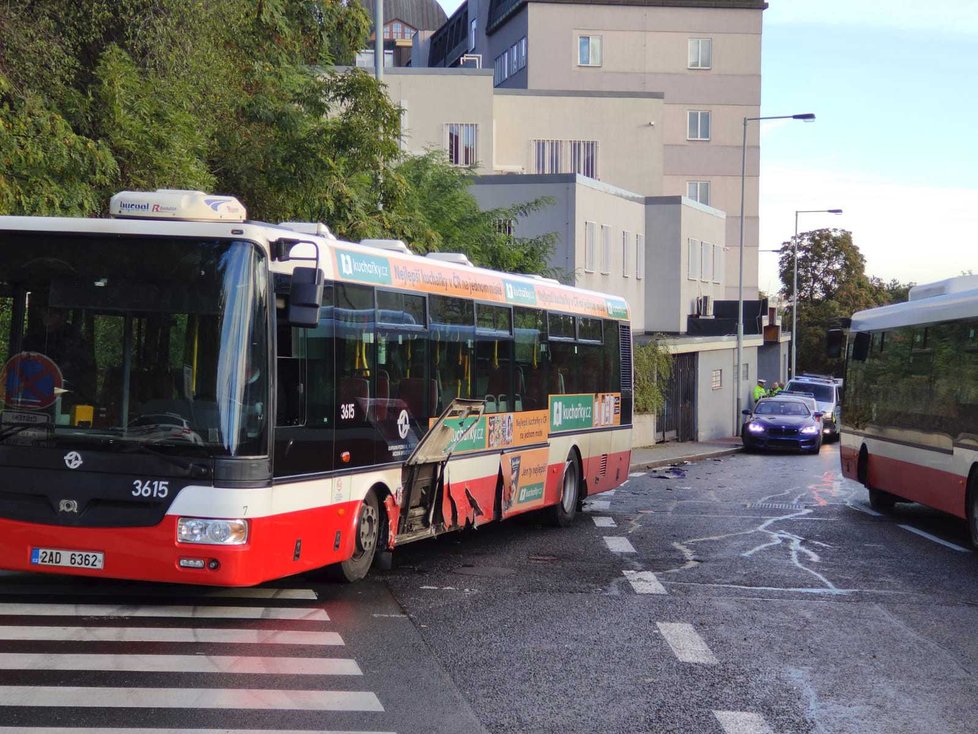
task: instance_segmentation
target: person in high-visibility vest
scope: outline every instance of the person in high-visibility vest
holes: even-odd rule
[[[756,385],[753,390],[753,398],[755,403],[762,398],[767,396],[766,384],[766,380],[758,378]]]

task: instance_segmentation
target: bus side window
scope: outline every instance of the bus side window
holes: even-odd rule
[[[546,329],[545,312],[533,309],[516,308],[514,312],[515,322],[515,392],[521,405],[517,410],[540,410],[548,408],[548,378],[550,366],[546,340]]]

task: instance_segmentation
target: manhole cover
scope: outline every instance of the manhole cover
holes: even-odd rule
[[[800,511],[806,509],[805,505],[800,505],[788,503],[748,503],[744,506],[748,508],[773,509],[782,510],[791,510]]]
[[[515,574],[515,569],[493,566],[465,566],[454,569],[454,573],[462,575],[485,577],[503,577]]]

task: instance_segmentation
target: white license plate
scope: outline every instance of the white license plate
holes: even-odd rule
[[[105,555],[101,552],[40,548],[31,548],[31,565],[37,565],[89,569],[98,570],[103,569]]]

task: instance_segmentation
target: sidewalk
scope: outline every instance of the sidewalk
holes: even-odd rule
[[[684,461],[693,462],[732,454],[740,452],[742,448],[742,442],[739,436],[700,442],[669,442],[656,444],[652,446],[633,449],[631,455],[630,471],[637,471],[679,463]]]

